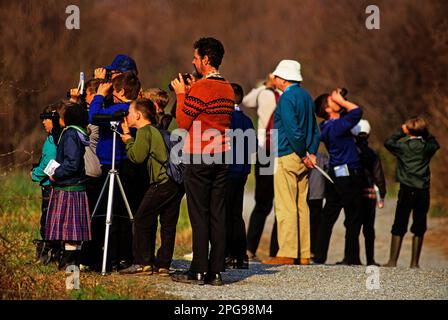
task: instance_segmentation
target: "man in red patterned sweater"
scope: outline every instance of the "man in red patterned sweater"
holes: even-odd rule
[[[173,281],[203,285],[203,284],[222,285],[221,273],[224,269],[226,239],[225,224],[225,189],[228,172],[228,166],[223,160],[231,149],[224,133],[230,127],[231,115],[234,110],[234,94],[231,85],[218,72],[224,53],[224,48],[221,42],[213,38],[202,38],[194,43],[194,57],[192,63],[197,73],[203,77],[195,82],[192,78],[187,85],[181,75],[171,83],[177,96],[176,120],[180,129],[188,130],[188,134],[185,140],[184,151],[190,161],[186,166],[184,174],[184,183],[186,191],[189,215],[192,228],[193,258],[189,270],[172,275]],[[211,246],[209,251],[209,241]]]

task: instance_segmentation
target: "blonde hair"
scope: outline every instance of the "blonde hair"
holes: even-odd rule
[[[414,117],[409,119],[404,123],[409,131],[410,134],[416,136],[420,136],[424,134],[427,130],[427,122],[422,118],[418,117]]]
[[[141,91],[140,96],[142,98],[147,99],[155,103],[163,110],[167,106],[169,102],[169,98],[168,94],[165,90],[158,88],[148,88],[150,89],[145,89]]]

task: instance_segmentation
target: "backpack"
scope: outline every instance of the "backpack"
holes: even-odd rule
[[[266,129],[266,133],[265,146],[266,150],[270,150],[271,142],[271,130],[274,129],[274,118],[275,108],[269,119]],[[280,94],[275,89],[269,88],[267,89],[271,90],[274,94],[276,102],[276,106],[277,106],[280,99]]]
[[[175,182],[178,184],[183,184],[183,173],[185,168],[185,164],[178,160],[176,164],[174,161],[171,161],[171,154],[173,147],[177,145],[182,142],[182,137],[173,134],[175,138],[173,142],[171,139],[171,134],[168,130],[162,129],[158,127],[154,127],[159,131],[163,139],[167,153],[167,161],[163,162],[159,160],[153,156],[152,158],[159,162],[163,166],[164,166],[167,171],[168,176]],[[183,146],[179,145],[179,151],[177,155],[178,159],[182,159],[182,147]]]

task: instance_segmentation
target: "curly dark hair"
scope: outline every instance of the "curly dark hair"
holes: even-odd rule
[[[194,49],[197,49],[198,53],[202,59],[207,55],[210,63],[214,68],[218,69],[221,64],[225,52],[223,46],[221,42],[214,38],[209,37],[205,38],[201,38],[194,43]]]

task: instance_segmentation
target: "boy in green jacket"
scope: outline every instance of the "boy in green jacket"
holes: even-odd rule
[[[407,231],[408,224],[411,211],[413,212],[413,223],[411,227],[411,231],[414,235],[412,245],[412,253],[411,268],[418,268],[424,233],[426,232],[427,226],[427,213],[429,209],[430,199],[430,173],[429,164],[431,159],[435,153],[440,147],[435,138],[428,132],[426,121],[418,117],[414,117],[406,121],[396,133],[386,140],[384,145],[393,155],[397,157],[397,179],[400,183],[400,188],[394,222],[392,229],[392,236],[390,256],[389,261],[385,266],[390,267],[395,267],[397,263],[403,237]]]
[[[149,186],[135,216],[133,243],[133,249],[134,263],[129,267],[119,272],[122,274],[150,274],[157,273],[164,276],[168,276],[174,250],[176,227],[179,215],[180,202],[182,197],[178,185],[168,176],[166,166],[167,152],[162,135],[155,126],[157,122],[157,113],[154,105],[150,100],[141,99],[132,102],[129,109],[129,114],[122,125],[123,132],[122,139],[126,146],[127,157],[134,163],[140,164],[146,162],[149,176]],[[157,227],[159,215],[161,227],[161,245],[155,256],[155,248]],[[138,129],[134,140],[130,134],[129,127],[133,127]]]

